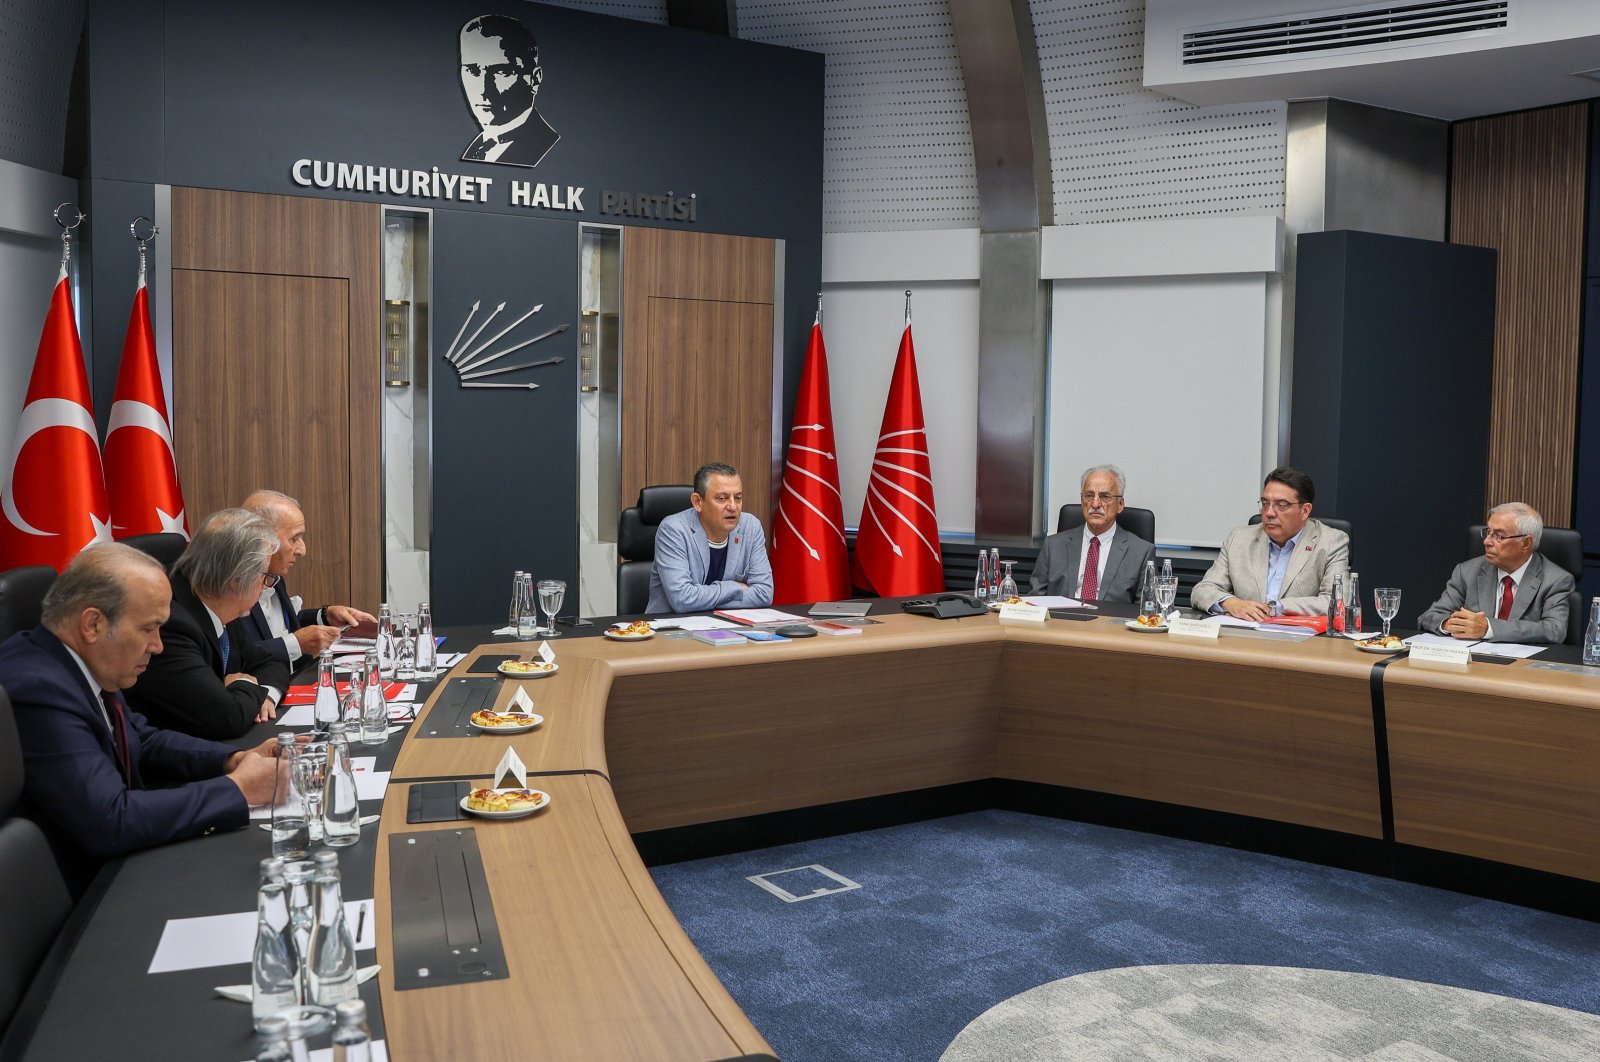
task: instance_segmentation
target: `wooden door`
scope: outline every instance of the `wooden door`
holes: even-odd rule
[[[623,238],[622,501],[631,505],[642,485],[689,482],[695,469],[710,460],[732,464],[741,471],[746,509],[770,531],[773,468],[774,246],[773,240],[653,229],[628,229]]]
[[[382,594],[382,545],[379,330],[381,314],[379,214],[373,205],[180,188],[173,192],[173,375],[175,455],[192,524],[209,512],[236,504],[258,486],[280,490],[299,499],[306,514],[308,551],[290,575],[290,588],[310,605],[348,602],[373,610]]]

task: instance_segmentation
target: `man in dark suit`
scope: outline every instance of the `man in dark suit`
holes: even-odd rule
[[[129,710],[118,691],[133,685],[162,644],[160,630],[169,613],[169,580],[158,562],[123,543],[87,547],[58,577],[44,599],[42,625],[13,635],[0,646],[0,681],[11,698],[25,767],[23,812],[44,828],[68,877],[81,888],[96,861],[219,829],[246,826],[249,804],[272,800],[275,769],[273,741],[249,751],[153,727],[139,713]]]
[[[277,537],[261,517],[242,509],[225,509],[208,516],[184,553],[173,566],[171,613],[161,631],[163,647],[129,697],[130,703],[157,725],[217,741],[240,737],[255,723],[272,719],[288,682],[288,669],[247,639],[235,643],[224,627],[255,605],[262,588],[276,583],[277,578],[266,571],[269,558],[278,547]]]
[[[1124,508],[1125,476],[1114,464],[1089,468],[1081,477],[1081,497],[1084,525],[1048,536],[1032,574],[1029,592],[1036,595],[1046,594],[1088,601],[1097,600],[1132,602],[1137,594],[1145,564],[1154,557],[1154,545],[1116,525],[1116,517]]]
[[[460,74],[464,92],[482,131],[463,152],[462,160],[535,167],[560,137],[534,106],[543,78],[535,36],[518,20],[504,15],[476,16],[464,25],[460,34]]]
[[[291,670],[305,657],[313,658],[336,641],[344,627],[377,622],[374,616],[348,605],[331,605],[320,608],[303,609],[298,598],[291,597],[286,582],[290,569],[306,552],[306,520],[298,501],[277,491],[262,489],[249,494],[241,506],[265,519],[277,536],[278,548],[268,560],[268,573],[277,577],[276,585],[264,588],[250,610],[227,626],[233,642],[250,641]]]
[[[1490,510],[1484,541],[1485,554],[1456,566],[1441,597],[1417,620],[1419,629],[1464,640],[1533,644],[1559,644],[1564,640],[1568,626],[1569,597],[1575,586],[1572,575],[1536,552],[1544,527],[1541,514],[1523,502],[1509,502]]]

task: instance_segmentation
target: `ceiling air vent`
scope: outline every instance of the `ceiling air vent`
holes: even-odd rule
[[[1211,26],[1184,32],[1182,47],[1183,65],[1230,64],[1269,62],[1322,53],[1349,52],[1408,45],[1438,39],[1450,39],[1504,32],[1508,25],[1509,0],[1426,0],[1414,3],[1374,5],[1258,21]]]

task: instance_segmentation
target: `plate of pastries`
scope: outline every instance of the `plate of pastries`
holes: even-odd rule
[[[497,669],[501,674],[513,677],[527,679],[545,677],[554,673],[559,670],[559,665],[553,662],[548,663],[538,660],[530,661],[508,660],[499,664]]]
[[[499,733],[522,733],[533,729],[543,722],[543,717],[537,714],[523,713],[500,712],[484,709],[472,713],[468,720],[470,725],[481,731]]]
[[[649,623],[642,620],[626,623],[617,623],[607,628],[604,632],[605,636],[614,640],[631,641],[643,640],[653,637],[655,632]]]
[[[472,814],[487,818],[521,818],[549,806],[550,795],[540,790],[516,788],[485,788],[472,790],[468,795],[461,798],[460,805],[462,809]]]
[[[1128,629],[1146,633],[1154,633],[1163,632],[1168,629],[1168,625],[1160,614],[1142,614],[1124,623]]]
[[[1378,635],[1374,637],[1354,641],[1355,648],[1363,652],[1381,654],[1393,654],[1407,651],[1408,647],[1403,640],[1392,634],[1387,636]]]

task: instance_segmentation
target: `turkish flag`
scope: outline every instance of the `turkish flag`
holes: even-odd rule
[[[183,499],[173,456],[171,432],[150,320],[147,287],[141,275],[129,323],[105,441],[104,464],[106,483],[110,495],[112,532],[117,539],[148,533],[178,533],[188,537]]]
[[[51,300],[19,422],[8,476],[0,495],[0,570],[23,565],[49,565],[61,571],[85,545],[110,540],[108,508],[91,397],[64,266]]]
[[[945,589],[929,456],[909,320],[902,336],[871,470],[855,548],[854,572],[857,582],[886,597],[933,593]]]
[[[774,582],[774,602],[778,604],[836,600],[848,596],[851,589],[838,470],[836,461],[827,362],[820,322],[813,326],[800,382],[785,467],[769,550]]]

